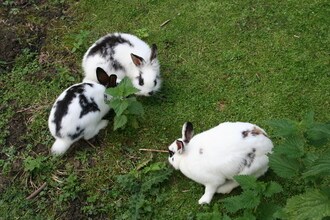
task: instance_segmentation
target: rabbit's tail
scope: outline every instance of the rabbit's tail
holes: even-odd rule
[[[72,143],[72,141],[65,140],[61,139],[56,139],[56,140],[52,146],[51,151],[52,154],[56,155],[60,155],[66,152],[71,145]]]

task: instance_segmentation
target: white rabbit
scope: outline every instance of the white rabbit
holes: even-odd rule
[[[105,102],[112,97],[104,93],[107,87],[116,87],[116,75],[112,75],[108,76],[106,72],[100,68],[96,68],[96,75],[99,83],[92,81],[86,80],[81,83],[75,84],[64,91],[57,99],[52,107],[48,121],[49,129],[52,135],[56,140],[52,146],[51,151],[52,153],[57,155],[65,153],[71,145],[73,143],[81,138],[83,138],[87,140],[95,136],[99,131],[107,126],[108,120],[102,119],[110,109],[109,105]]]
[[[116,74],[119,80],[122,80],[126,75],[132,82],[134,87],[141,90],[135,94],[139,95],[150,96],[160,89],[161,83],[159,62],[157,56],[157,48],[154,43],[151,48],[143,41],[137,37],[126,33],[113,33],[105,36],[96,41],[87,51],[83,57],[82,66],[84,71],[85,79],[96,81],[95,72],[96,68],[100,67],[105,70],[108,74]]]
[[[199,204],[208,204],[212,199],[214,193],[230,193],[232,189],[240,185],[232,178],[236,175],[251,175],[258,177],[264,174],[268,168],[268,158],[267,154],[270,153],[273,147],[272,141],[268,137],[264,130],[256,125],[250,123],[236,122],[228,122],[222,123],[211,129],[203,132],[193,137],[193,124],[187,121],[183,126],[182,131],[182,137],[173,142],[169,147],[169,162],[175,169],[179,169],[185,176],[205,186],[205,194],[198,200]]]

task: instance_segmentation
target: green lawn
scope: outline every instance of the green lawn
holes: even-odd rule
[[[246,121],[258,124],[272,136],[272,128],[265,124],[267,120],[285,118],[300,121],[309,111],[314,111],[317,121],[325,122],[330,120],[330,73],[329,62],[330,40],[329,2],[324,0],[306,1],[181,1],[177,0],[163,1],[156,0],[144,1],[91,1],[83,0],[78,2],[70,1],[64,17],[50,23],[44,44],[41,51],[49,55],[48,60],[40,65],[40,54],[29,51],[23,53],[18,57],[12,70],[0,76],[1,105],[0,118],[0,167],[2,171],[0,183],[0,211],[5,219],[29,219],[33,217],[39,219],[88,218],[131,219],[133,213],[138,213],[142,219],[196,219],[197,214],[213,210],[214,205],[222,210],[222,195],[215,195],[210,206],[199,206],[197,202],[203,192],[203,187],[189,180],[166,164],[168,154],[140,152],[140,148],[166,149],[169,144],[181,135],[181,125],[187,121],[193,122],[197,133],[227,121]],[[157,43],[163,83],[161,91],[154,96],[137,98],[144,105],[145,115],[138,129],[129,128],[123,131],[113,131],[112,126],[101,132],[94,148],[82,142],[62,158],[53,158],[48,155],[53,139],[47,128],[48,115],[55,98],[68,86],[81,80],[81,62],[84,52],[97,39],[109,32],[124,32],[136,34],[149,43]],[[283,184],[285,191],[267,202],[284,204],[286,198],[302,191],[301,184],[287,182],[270,171],[262,180],[274,180]],[[162,173],[166,174],[160,182],[142,194],[135,182],[143,183]],[[36,198],[29,200],[24,199],[44,182],[48,184]],[[20,133],[13,139],[8,140],[15,130]],[[145,168],[153,168],[159,172],[146,171]],[[241,193],[238,188],[232,195]],[[168,23],[161,27],[162,23],[169,19]],[[36,21],[30,17],[32,23]],[[278,140],[274,139],[275,146]]]

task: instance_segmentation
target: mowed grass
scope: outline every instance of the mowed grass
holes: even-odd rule
[[[83,1],[70,5],[69,11],[75,22],[61,21],[64,28],[54,27],[50,29],[44,49],[50,53],[59,54],[64,50],[69,56],[54,56],[54,63],[64,66],[65,70],[61,69],[60,74],[43,79],[39,82],[27,81],[28,85],[24,86],[24,82],[14,83],[22,77],[18,71],[13,70],[10,77],[1,76],[4,86],[4,99],[9,105],[16,98],[16,108],[25,108],[30,104],[43,106],[35,112],[28,124],[28,129],[24,141],[30,146],[16,154],[22,160],[26,160],[27,154],[35,157],[47,155],[53,140],[47,129],[48,111],[56,97],[70,84],[79,81],[82,77],[76,72],[81,72],[80,64],[84,52],[95,40],[107,33],[116,32],[125,32],[140,35],[147,43],[157,43],[163,83],[161,91],[153,97],[138,97],[145,109],[145,115],[138,129],[129,128],[123,131],[112,131],[112,126],[101,132],[101,146],[81,148],[77,145],[73,151],[54,162],[46,162],[52,171],[61,170],[78,178],[71,181],[73,186],[61,191],[55,187],[64,187],[52,182],[51,173],[34,175],[28,173],[24,167],[19,168],[18,177],[4,190],[3,207],[8,207],[10,198],[16,193],[22,199],[34,190],[24,181],[31,179],[37,183],[48,182],[46,190],[33,202],[24,202],[22,210],[16,209],[7,212],[16,216],[31,216],[35,210],[40,217],[53,218],[74,215],[118,219],[126,210],[120,209],[131,199],[124,194],[121,200],[114,200],[109,194],[115,183],[116,176],[126,174],[145,162],[167,162],[167,154],[153,153],[153,158],[149,160],[150,153],[139,152],[140,148],[166,149],[169,144],[181,135],[182,124],[187,121],[193,122],[196,134],[226,121],[245,121],[255,123],[264,128],[272,137],[272,128],[268,127],[265,122],[271,119],[287,118],[299,120],[308,112],[315,111],[317,121],[329,121],[330,93],[329,89],[330,77],[329,59],[330,43],[329,29],[330,25],[328,17],[330,5],[327,1],[290,1],[286,2],[270,1],[157,1]],[[203,193],[203,187],[186,178],[176,170],[171,177],[159,187],[161,202],[153,204],[151,215],[154,219],[194,219],[197,213],[211,210],[214,204],[221,206],[222,195],[216,195],[210,206],[202,207],[196,203]],[[286,197],[301,189],[295,189],[297,183],[288,184],[283,182],[286,187],[282,196],[275,197],[272,202],[283,204]],[[88,32],[74,54],[70,53],[82,31]],[[282,181],[270,172],[263,179]],[[34,151],[41,142],[46,149],[39,154]],[[11,118],[13,109],[9,108],[4,114]],[[39,74],[41,68],[31,68],[32,73]],[[63,191],[73,194],[62,198]],[[168,23],[161,28],[161,24],[170,19]],[[38,85],[38,90],[34,92],[34,85]],[[70,78],[70,67],[74,73]],[[240,190],[235,190],[232,194],[237,194]],[[28,64],[35,61],[25,60]],[[18,205],[20,200],[14,200]]]

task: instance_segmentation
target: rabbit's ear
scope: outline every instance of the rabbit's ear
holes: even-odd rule
[[[117,75],[113,74],[112,73],[109,77],[109,79],[108,86],[106,87],[111,87],[112,88],[117,86]]]
[[[182,153],[184,149],[184,143],[180,140],[176,140],[177,150],[178,153],[181,154],[182,154]]]
[[[141,66],[144,62],[144,59],[143,58],[136,55],[132,53],[131,54],[131,58],[133,62],[137,67]]]
[[[157,48],[156,44],[152,44],[151,52],[150,61],[152,61],[157,58]]]
[[[105,85],[103,86],[107,86],[109,81],[109,76],[107,74],[102,68],[98,67],[97,66],[96,72],[97,78],[100,84]]]
[[[193,128],[193,124],[191,122],[187,122],[183,125],[182,132],[182,138],[185,143],[189,143],[191,139],[192,138],[194,133]]]

